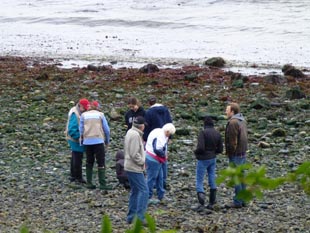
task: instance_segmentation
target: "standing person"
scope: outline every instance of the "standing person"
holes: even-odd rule
[[[86,148],[86,154],[87,158],[86,165],[86,174],[87,182],[86,187],[90,189],[95,189],[96,187],[92,182],[93,168],[95,157],[97,162],[98,168],[98,172],[99,188],[102,190],[109,190],[112,188],[106,184],[106,178],[105,155],[105,149],[108,147],[110,139],[110,131],[108,123],[103,113],[99,111],[99,104],[97,101],[93,101],[91,104],[90,110],[82,114],[80,120],[80,126],[81,142]]]
[[[76,106],[72,107],[70,110],[68,114],[68,119],[67,121],[65,135],[66,133],[66,138],[71,149],[71,153],[70,170],[71,175],[70,180],[71,182],[76,181],[80,183],[86,183],[82,175],[82,164],[83,154],[85,150],[84,146],[81,146],[79,142],[80,134],[79,129],[80,117],[82,113],[88,110],[89,106],[89,101],[86,99],[80,99]]]
[[[128,98],[127,102],[129,110],[126,112],[125,117],[125,123],[127,127],[126,133],[132,126],[132,124],[135,118],[139,116],[145,117],[145,111],[143,107],[142,107],[140,102],[137,98],[132,96]]]
[[[197,160],[196,171],[196,188],[199,205],[195,210],[199,211],[203,210],[205,202],[205,193],[203,184],[205,175],[207,170],[208,176],[208,183],[210,188],[208,209],[213,209],[213,206],[216,202],[216,194],[217,188],[215,180],[216,178],[216,155],[223,152],[223,143],[222,138],[219,132],[214,128],[214,124],[212,118],[207,115],[204,120],[204,129],[199,132],[198,141],[196,149],[194,152]]]
[[[225,143],[226,153],[229,159],[229,161],[232,165],[237,166],[246,163],[246,152],[248,147],[247,125],[243,116],[240,112],[240,106],[236,103],[230,103],[226,108],[226,113],[228,120],[226,127],[225,134]],[[241,183],[235,186],[235,195],[233,199],[233,203],[227,206],[229,208],[240,208],[246,204],[242,199],[237,196],[240,191],[245,190],[245,185]]]
[[[174,134],[176,130],[174,125],[172,123],[168,123],[161,128],[157,128],[151,131],[148,137],[146,144],[146,156],[147,172],[148,196],[151,204],[155,204],[160,201],[164,198],[165,190],[163,186],[163,173],[162,164],[166,162],[167,158],[168,144],[169,137]],[[156,187],[158,200],[152,199],[154,184]]]
[[[145,222],[145,214],[147,209],[148,199],[148,190],[146,182],[144,175],[145,165],[145,158],[144,145],[142,137],[145,126],[145,121],[143,117],[139,116],[134,119],[132,128],[126,133],[124,144],[125,157],[125,161],[124,166],[127,173],[128,178],[130,186],[130,193],[128,210],[127,219],[127,223],[132,223],[135,217],[139,218],[143,222]]]
[[[168,108],[162,104],[157,103],[157,98],[154,96],[150,96],[148,100],[148,102],[150,106],[150,108],[146,111],[145,118],[147,124],[144,135],[143,136],[144,141],[146,142],[149,135],[152,130],[156,128],[162,128],[165,124],[170,123],[172,123],[172,118]],[[162,164],[163,174],[163,179],[164,187],[166,190],[167,186],[167,182],[168,164],[168,160],[167,160]]]

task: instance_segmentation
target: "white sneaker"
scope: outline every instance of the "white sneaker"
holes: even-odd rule
[[[149,198],[148,204],[151,205],[157,205],[160,201],[157,199],[155,199],[151,198],[150,200]]]

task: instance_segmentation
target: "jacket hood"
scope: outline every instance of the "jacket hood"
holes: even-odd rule
[[[122,151],[118,151],[116,154],[116,161],[121,160],[119,159],[124,159],[124,152]]]
[[[241,121],[244,121],[245,120],[242,114],[240,113],[234,115],[230,118],[233,119],[237,119]]]

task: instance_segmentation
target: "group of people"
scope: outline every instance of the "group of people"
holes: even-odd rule
[[[130,97],[127,102],[129,109],[125,114],[126,132],[124,139],[124,149],[117,152],[116,172],[119,180],[130,191],[127,218],[127,223],[132,223],[137,216],[143,223],[148,204],[155,204],[164,200],[167,186],[168,156],[168,145],[172,136],[176,130],[169,110],[165,105],[157,103],[156,97],[152,96],[148,99],[149,109],[145,111],[136,97]],[[98,169],[99,188],[103,190],[112,189],[106,184],[105,169],[105,149],[109,146],[110,136],[110,131],[108,123],[103,113],[99,111],[100,106],[97,101],[90,102],[86,99],[81,99],[76,106],[69,110],[66,134],[72,152],[71,161],[71,181],[86,183],[86,187],[92,189],[97,188],[92,182],[93,165],[96,157]],[[206,208],[212,209],[216,201],[216,194],[217,188],[215,180],[216,174],[216,155],[223,152],[223,141],[221,135],[214,127],[214,123],[212,117],[206,116],[204,120],[204,127],[198,135],[197,147],[194,152],[197,160],[196,171],[196,191],[199,205],[194,209],[199,211],[205,208],[205,202],[204,178],[208,173],[209,195],[209,202]],[[247,123],[240,112],[238,103],[229,103],[226,108],[228,122],[226,126],[224,143],[229,162],[236,166],[246,163],[247,139]],[[246,188],[244,184],[235,185],[235,194],[232,202],[227,208],[242,208],[246,203],[237,195]],[[86,154],[86,182],[82,176],[82,160],[84,150]],[[157,198],[153,198],[153,190],[156,189]]]

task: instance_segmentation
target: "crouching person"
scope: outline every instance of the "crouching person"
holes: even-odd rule
[[[210,188],[208,209],[213,209],[213,206],[216,202],[216,194],[217,188],[215,180],[216,178],[216,155],[223,152],[223,144],[222,139],[220,134],[214,127],[213,121],[211,117],[207,116],[204,120],[204,129],[199,132],[198,141],[196,149],[194,152],[197,159],[196,172],[196,188],[199,205],[193,209],[199,211],[203,211],[205,203],[205,193],[203,185],[205,175],[208,174],[208,183]]]
[[[124,152],[120,150],[116,152],[116,176],[119,182],[119,184],[121,184],[123,185],[125,189],[129,189],[130,187],[126,171],[124,169]]]
[[[108,146],[110,138],[110,131],[108,123],[103,113],[99,111],[99,104],[97,101],[93,101],[91,104],[90,110],[82,114],[80,120],[80,124],[81,144],[85,145],[87,158],[86,163],[86,176],[87,180],[86,187],[90,189],[95,189],[96,187],[92,182],[93,168],[95,157],[97,162],[98,168],[98,172],[99,188],[102,190],[108,190],[112,189],[110,185],[109,187],[106,182],[105,154],[105,150]]]

